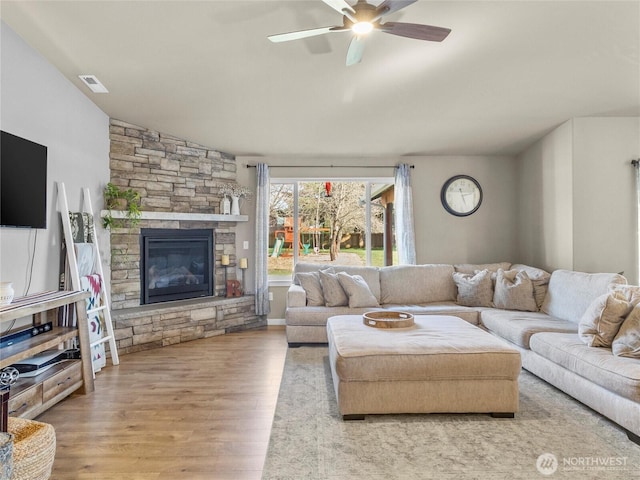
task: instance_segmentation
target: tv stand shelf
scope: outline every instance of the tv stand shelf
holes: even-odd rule
[[[0,307],[0,330],[6,327],[2,324],[28,316],[33,316],[33,326],[49,321],[57,324],[58,308],[68,306],[75,307],[78,327],[61,327],[55,326],[49,331],[0,349],[0,369],[35,355],[43,351],[58,348],[63,350],[64,344],[77,337],[81,359],[64,361],[33,377],[21,377],[11,388],[8,409],[9,415],[32,419],[77,390],[85,394],[93,392],[94,387],[85,299],[90,295],[86,292],[74,291],[51,291],[14,299],[12,304]]]
[[[62,327],[54,327],[51,331],[31,338],[27,340],[24,340],[2,349],[2,356],[0,362],[0,369],[30,357],[44,350],[52,349],[56,347],[62,342],[73,339],[78,336],[78,331],[76,328]]]

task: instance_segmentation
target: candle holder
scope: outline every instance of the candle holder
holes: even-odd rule
[[[227,297],[227,268],[230,264],[230,260],[229,255],[222,255],[221,258],[221,265],[224,269],[224,282],[223,297]]]
[[[239,267],[241,271],[241,276],[242,276],[241,280],[242,284],[242,292],[243,296],[246,292],[245,281],[245,271],[248,267],[248,262],[247,258],[241,258],[240,260]]]

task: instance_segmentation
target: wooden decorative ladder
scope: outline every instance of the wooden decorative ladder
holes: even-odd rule
[[[91,315],[102,313],[106,329],[106,335],[102,335],[100,339],[90,343],[91,351],[97,345],[108,343],[113,365],[119,365],[119,360],[111,316],[109,299],[99,250],[95,225],[92,221],[90,235],[95,255],[95,272],[101,276],[101,293],[103,304],[87,310],[87,317],[91,319]],[[77,258],[75,253],[73,236],[70,217],[71,212],[69,210],[64,182],[57,182],[58,203],[61,216],[71,281],[71,289],[76,290],[82,290]],[[93,220],[94,214],[88,188],[83,188],[83,213],[88,214]],[[92,360],[92,371],[95,379],[95,366]]]

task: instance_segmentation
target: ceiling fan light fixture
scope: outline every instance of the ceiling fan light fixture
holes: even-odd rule
[[[351,28],[354,33],[360,35],[366,34],[370,33],[373,29],[373,24],[367,21],[362,21],[360,22],[354,23],[352,27]]]

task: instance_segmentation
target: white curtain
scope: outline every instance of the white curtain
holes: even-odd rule
[[[635,170],[636,178],[636,185],[637,195],[636,199],[637,203],[637,248],[636,252],[638,265],[637,266],[637,274],[640,278],[640,158],[631,162]]]
[[[411,265],[416,264],[415,235],[414,228],[413,213],[412,190],[410,180],[410,165],[406,164],[400,164],[396,167],[395,176],[394,198],[395,222],[395,230],[399,264],[406,264]]]
[[[255,298],[255,307],[257,315],[267,315],[270,311],[268,284],[268,252],[269,230],[269,170],[268,165],[261,163],[256,164],[257,180],[256,205],[256,239],[255,243],[256,251]]]

